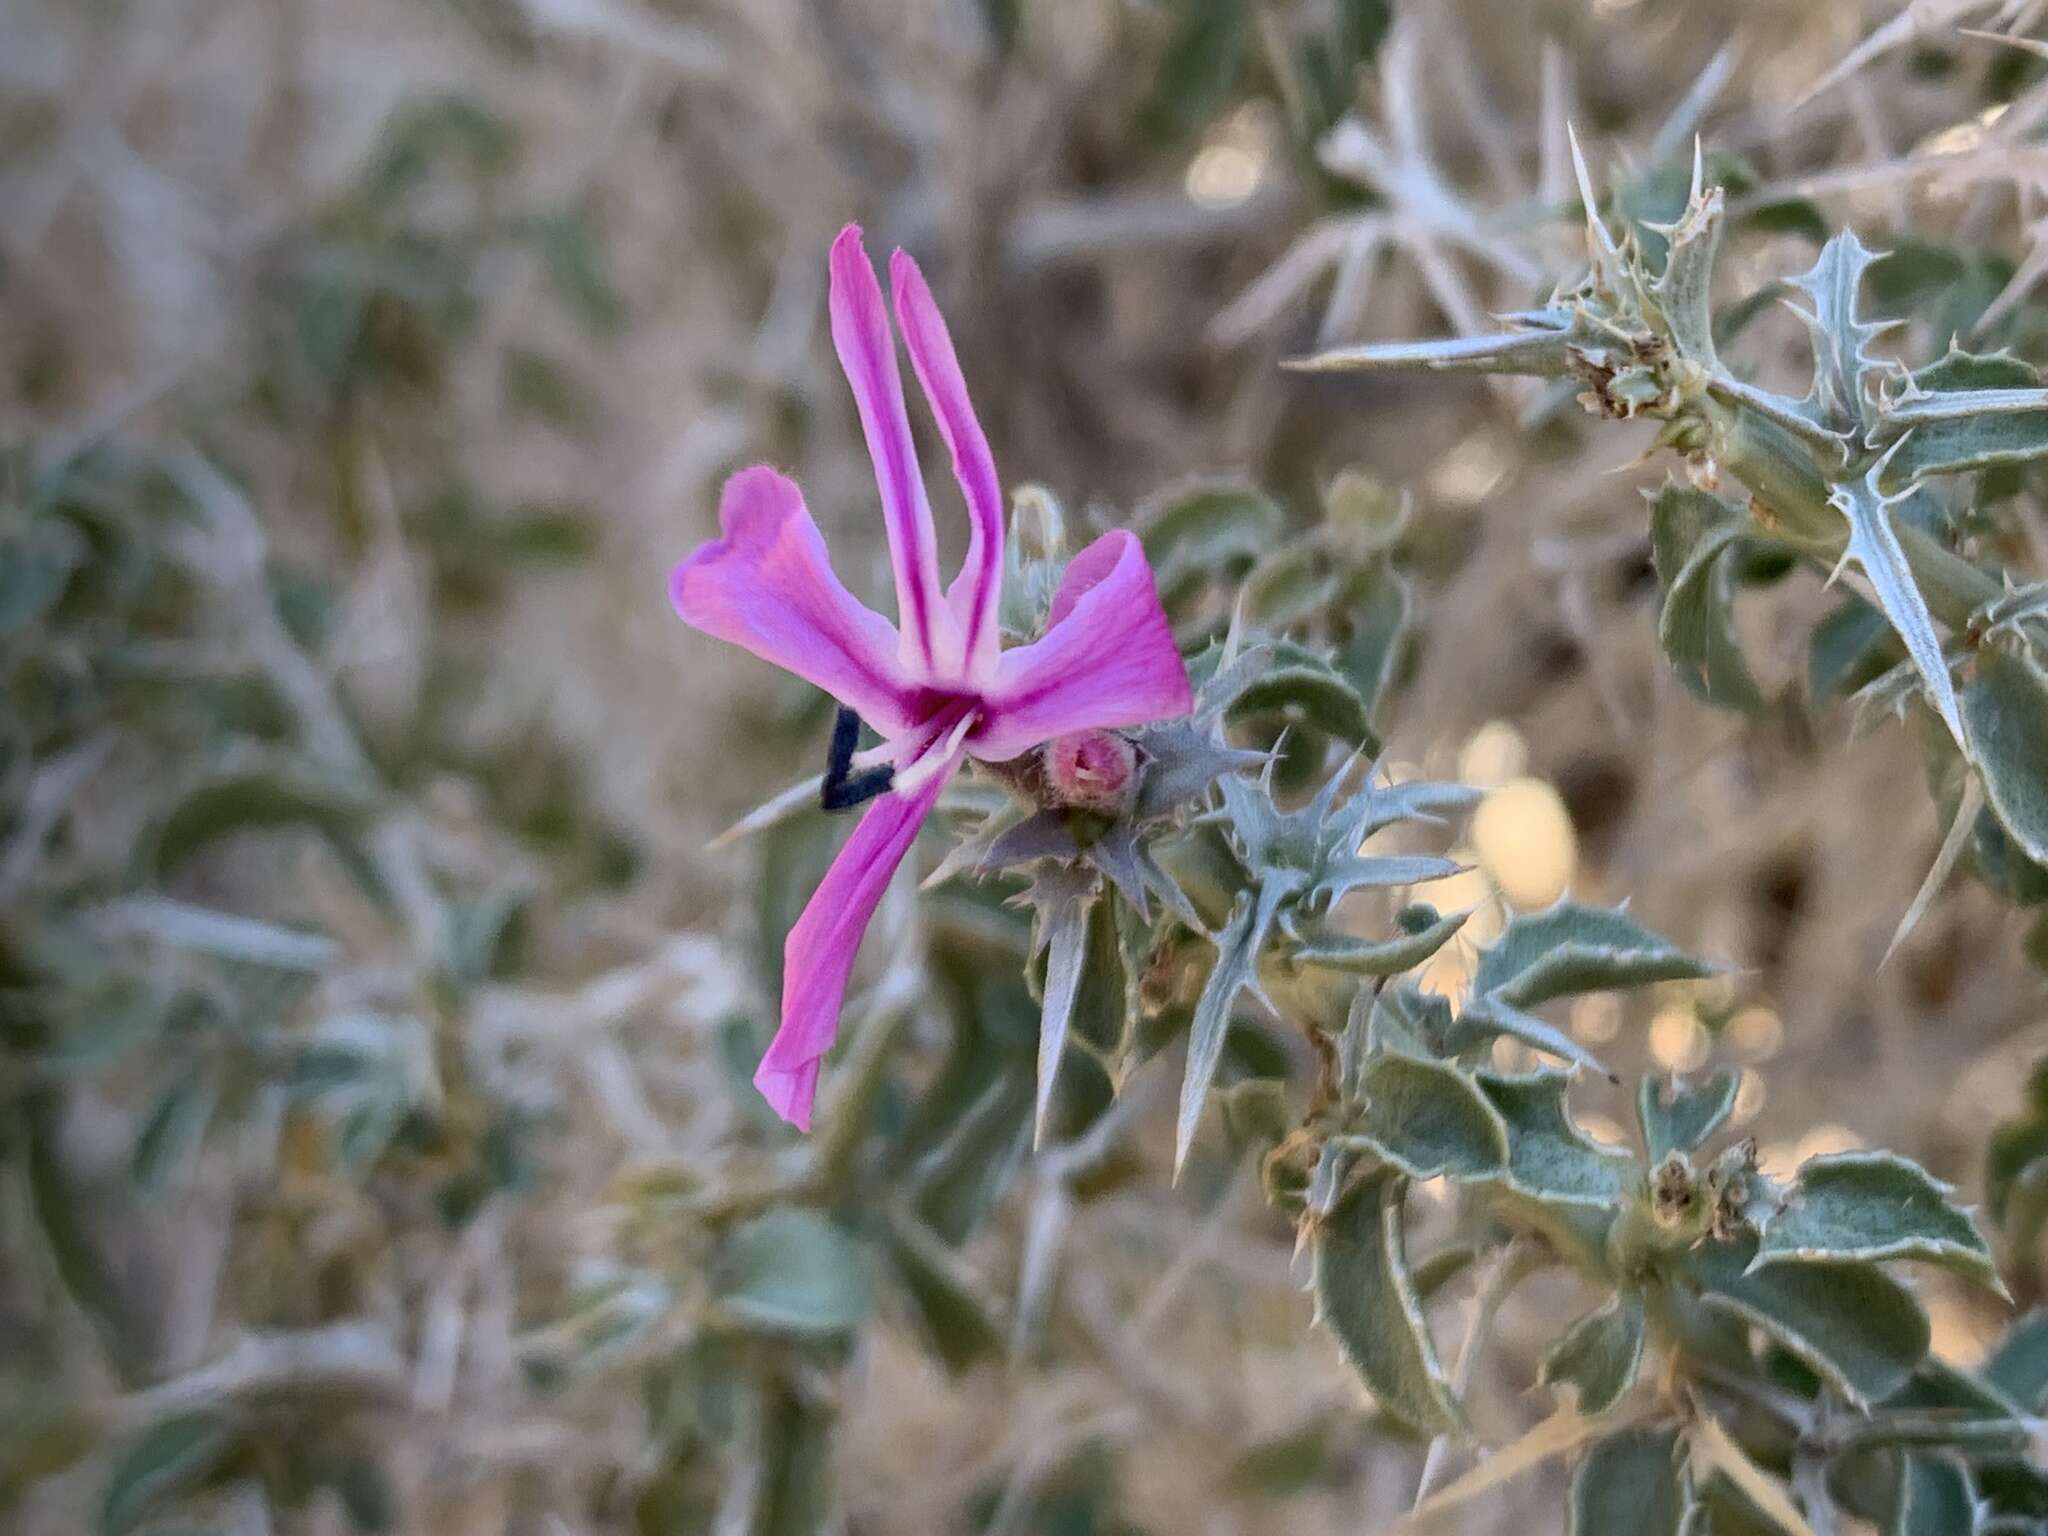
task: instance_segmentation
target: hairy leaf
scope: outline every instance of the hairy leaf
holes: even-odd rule
[[[1366,1063],[1360,1086],[1366,1100],[1365,1111],[1356,1128],[1356,1138],[1409,1175],[1426,1178],[1446,1173],[1461,1179],[1499,1176],[1505,1169],[1508,1156],[1507,1131],[1499,1115],[1466,1075],[1445,1064],[1392,1054],[1376,1056]]]
[[[2048,863],[2048,673],[2022,653],[1988,648],[1980,651],[1977,673],[1963,691],[1962,709],[1983,776],[1986,796],[2001,826],[2035,864]]]
[[[1802,1166],[1785,1207],[1767,1223],[1754,1266],[1776,1265],[1787,1261],[1916,1259],[1946,1267],[1980,1283],[1999,1286],[1990,1252],[1970,1218],[1948,1201],[1948,1189],[1910,1161],[1887,1152],[1857,1152],[1812,1158]]]
[[[1570,1490],[1568,1524],[1570,1536],[1678,1536],[1684,1527],[1678,1437],[1673,1429],[1633,1428],[1608,1436],[1590,1449],[1574,1474]]]
[[[1233,568],[1244,569],[1277,543],[1284,525],[1284,513],[1265,493],[1245,481],[1204,480],[1171,489],[1150,502],[1139,517],[1140,537],[1164,599],[1171,608],[1211,575]]]
[[[1443,1372],[1407,1266],[1403,1214],[1406,1178],[1391,1167],[1382,1167],[1357,1182],[1319,1225],[1315,1233],[1312,1287],[1320,1320],[1336,1336],[1341,1350],[1377,1400],[1393,1415],[1427,1432],[1465,1435],[1464,1417]]]
[[[1544,1070],[1527,1076],[1504,1076],[1483,1071],[1474,1076],[1478,1086],[1506,1122],[1509,1139],[1509,1183],[1519,1191],[1540,1200],[1570,1204],[1609,1205],[1619,1199],[1635,1163],[1626,1154],[1592,1143],[1571,1120],[1566,1105],[1569,1074]]]
[[[1515,1008],[1529,1008],[1559,996],[1675,980],[1703,978],[1715,974],[1718,968],[1688,956],[1620,910],[1582,906],[1567,899],[1543,912],[1513,917],[1497,942],[1481,957],[1474,984],[1475,995],[1496,997]]]
[[[1216,937],[1217,957],[1196,1007],[1191,1030],[1176,1129],[1175,1175],[1185,1163],[1219,1064],[1237,996],[1248,987],[1256,987],[1257,963],[1281,901],[1291,891],[1288,884],[1276,878],[1283,871],[1273,871],[1257,892],[1241,895],[1230,919]]]
[[[1889,623],[1903,641],[1933,705],[1959,746],[1968,752],[1962,721],[1940,636],[1893,527],[1888,505],[1877,489],[1882,463],[1864,478],[1840,483],[1831,493],[1829,502],[1846,516],[1851,530],[1845,558],[1861,566]]]
[[[1898,1390],[1925,1356],[1930,1334],[1927,1316],[1914,1296],[1872,1263],[1824,1261],[1776,1264],[1751,1272],[1757,1242],[1748,1236],[1731,1244],[1705,1243],[1687,1255],[1686,1267],[1700,1285],[1705,1302],[1758,1327],[1860,1409]]]
[[[1645,1337],[1645,1308],[1640,1294],[1621,1291],[1604,1306],[1580,1319],[1554,1344],[1541,1363],[1538,1380],[1544,1385],[1571,1384],[1575,1389],[1578,1411],[1591,1417],[1607,1413],[1634,1383],[1643,1352]]]
[[[1739,647],[1733,620],[1735,569],[1749,529],[1748,516],[1710,493],[1668,482],[1651,500],[1653,558],[1663,598],[1658,638],[1690,691],[1712,703],[1749,712],[1761,707],[1764,700]]]
[[[1506,1036],[1556,1058],[1600,1072],[1606,1071],[1595,1057],[1563,1031],[1494,997],[1472,998],[1442,1034],[1443,1049],[1455,1055],[1490,1044],[1495,1038]]]
[[[1043,1141],[1053,1093],[1090,955],[1089,933],[1092,914],[1100,904],[1099,891],[1092,878],[1072,883],[1049,910],[1042,912],[1040,942],[1044,943],[1047,958],[1037,1062],[1037,1079],[1034,1112],[1034,1146]]]
[[[1859,293],[1865,273],[1875,257],[1850,230],[1829,238],[1812,269],[1791,283],[1806,293],[1813,305],[1811,312],[1795,308],[1810,330],[1815,356],[1814,379],[1802,408],[1815,423],[1836,432],[1853,432],[1866,425],[1866,406],[1862,385],[1865,372],[1874,365],[1866,349],[1883,326],[1859,319]]]
[[[1438,918],[1416,933],[1402,933],[1386,940],[1368,941],[1337,934],[1315,935],[1313,941],[1293,950],[1290,957],[1296,965],[1307,965],[1352,975],[1389,976],[1407,972],[1430,958],[1461,929],[1470,913],[1455,913]]]
[[[1925,476],[1972,471],[2033,460],[2048,454],[2048,393],[2041,390],[2039,376],[2030,365],[2008,354],[1976,355],[1955,350],[1915,374],[1906,393],[1883,408],[1877,431],[1905,436],[1891,464],[1887,484],[1904,486]]]
[[[2039,1413],[2048,1395],[2048,1311],[2038,1309],[2013,1323],[1981,1368],[1984,1379],[2027,1413]]]
[[[1723,1125],[1732,1111],[1740,1081],[1738,1073],[1722,1069],[1695,1086],[1685,1087],[1677,1081],[1645,1076],[1638,1085],[1638,1113],[1651,1165],[1659,1163],[1671,1152],[1693,1153]]]

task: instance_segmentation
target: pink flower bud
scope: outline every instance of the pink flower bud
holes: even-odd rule
[[[1137,757],[1135,748],[1125,736],[1107,730],[1089,730],[1059,737],[1045,744],[1044,759],[1048,783],[1054,796],[1062,804],[1116,816],[1128,807],[1136,782]]]

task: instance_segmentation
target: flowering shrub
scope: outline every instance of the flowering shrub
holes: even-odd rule
[[[2036,977],[1951,984],[2006,913],[2048,954],[2048,617],[2037,508],[2048,441],[2039,255],[2002,256],[2003,202],[1977,195],[1951,233],[1908,186],[2026,181],[2048,95],[2033,55],[1907,6],[1811,87],[1843,98],[1811,132],[1785,129],[1777,40],[1837,48],[1841,16],[1742,8],[1741,42],[1683,80],[1665,45],[1699,24],[1651,1],[1546,13],[1535,133],[1504,134],[1486,6],[1103,6],[1072,33],[999,3],[870,40],[853,9],[459,6],[518,89],[408,101],[345,178],[253,227],[239,324],[205,335],[205,370],[61,408],[64,368],[21,368],[29,434],[0,472],[0,1519],[29,1531],[1134,1532],[1143,1529],[1563,1529],[1575,1536],[2005,1536],[2048,1528],[2043,1237],[2048,1140]],[[1851,876],[1921,858],[1874,772],[1896,740],[1834,746],[1833,697],[1908,724],[1940,822],[1931,863],[1845,921],[1858,992],[1782,999],[1810,1081],[1804,1102],[1741,1027],[1771,983],[1685,896],[1750,881],[1784,930],[1814,926],[1804,875],[1748,862],[1805,824],[1756,788],[1773,753],[1877,847]],[[1738,764],[1630,857],[1593,857],[1535,896],[1506,880],[1489,834],[1531,784],[1469,749],[1536,679],[1581,713],[1530,725],[1590,848],[1615,791],[1574,736],[1597,714],[1646,761],[1645,798]],[[69,187],[146,197],[108,245],[170,286],[173,179],[138,175],[122,132],[61,134],[20,222],[66,233]],[[1679,472],[1590,537],[1525,509],[1603,505],[1591,444],[1634,429]],[[1635,694],[1660,690],[1740,718],[1741,756],[1692,715],[1645,745]],[[1931,106],[1958,119],[1895,165],[1835,165]],[[1898,192],[1886,258],[1840,224],[1874,225],[1829,179]],[[36,255],[21,305],[8,244],[0,307],[31,326],[67,264]],[[608,195],[563,196],[562,145],[585,163],[648,157]],[[1629,143],[1604,198],[1566,125],[1576,115]],[[647,405],[645,348],[693,356],[686,404]],[[1828,1126],[1875,1092],[1914,1159]],[[849,207],[944,265],[893,252],[885,296]],[[603,97],[594,155],[538,80]],[[1903,1064],[1870,996],[1927,1026]],[[1791,374],[1769,328],[1784,299],[1808,337]],[[1370,342],[1422,310],[1455,336]],[[1656,671],[1604,670],[1637,627]],[[677,229],[637,223],[679,176]],[[965,516],[919,470],[947,456]],[[703,849],[727,802],[758,806]]]

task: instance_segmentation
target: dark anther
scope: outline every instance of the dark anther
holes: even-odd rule
[[[828,755],[827,770],[821,792],[821,805],[826,812],[836,812],[856,807],[887,792],[891,787],[892,769],[885,765],[857,772],[852,771],[852,759],[858,742],[860,719],[853,710],[843,707],[837,713]]]

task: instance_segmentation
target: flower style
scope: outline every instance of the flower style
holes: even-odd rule
[[[971,405],[949,333],[917,265],[899,249],[889,263],[896,322],[964,494],[971,525],[964,565],[949,585],[941,586],[933,518],[915,453],[887,310],[857,226],[846,227],[830,255],[830,314],[835,349],[853,392],[878,484],[895,579],[900,629],[856,600],[833,572],[824,540],[795,483],[766,465],[744,469],[727,480],[720,503],[721,537],[700,548],[673,571],[670,597],[685,622],[801,676],[859,714],[883,741],[856,761],[893,769],[892,789],[871,804],[787,937],[781,1023],[754,1080],[779,1115],[808,1131],[822,1056],[830,1049],[858,946],[881,896],[943,788],[965,757],[1006,761],[1070,733],[1137,725],[1190,711],[1190,687],[1141,546],[1129,531],[1109,532],[1076,555],[1066,571],[1041,638],[1008,650],[1001,649],[996,618],[1004,556],[1001,491],[989,447]]]

